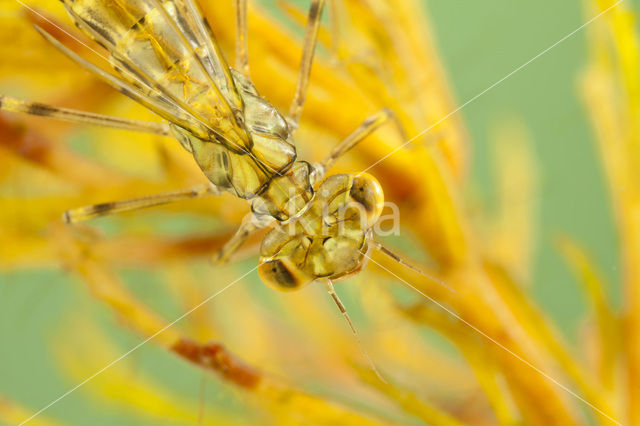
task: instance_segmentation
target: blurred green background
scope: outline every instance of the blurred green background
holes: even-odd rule
[[[594,138],[579,91],[579,80],[586,64],[586,33],[583,29],[548,52],[465,108],[461,113],[471,133],[473,150],[473,182],[488,201],[493,200],[489,139],[491,128],[502,120],[515,117],[525,123],[531,139],[539,170],[540,185],[538,246],[536,256],[533,294],[570,340],[574,340],[584,311],[584,300],[574,277],[558,253],[554,239],[561,234],[569,235],[581,243],[594,258],[609,284],[609,296],[616,306],[621,306],[619,251],[612,213]],[[438,44],[458,102],[464,102],[593,18],[579,1],[506,2],[496,1],[481,2],[443,1],[427,1]],[[637,10],[640,2],[626,0],[626,6]]]
[[[540,175],[539,235],[535,261],[535,278],[532,293],[570,342],[575,340],[585,308],[583,298],[575,279],[555,248],[554,239],[562,232],[581,242],[594,257],[610,284],[609,295],[620,307],[619,270],[617,240],[591,128],[578,92],[578,79],[586,63],[585,31],[581,31],[487,93],[460,112],[470,132],[473,152],[472,187],[490,205],[495,197],[489,141],[491,129],[502,120],[516,118],[525,124],[530,135]],[[576,0],[513,2],[490,0],[479,2],[456,0],[428,0],[427,5],[436,40],[458,104],[462,104],[590,19],[581,2]],[[54,270],[27,271],[0,274],[0,393],[37,410],[75,385],[61,374],[49,352],[50,340],[61,333],[70,311],[79,311],[99,319],[125,348],[136,346],[140,339],[119,328],[107,310],[93,300],[86,290],[63,272]],[[147,424],[148,420],[134,417],[113,407],[101,405],[78,391],[51,407],[46,413],[73,424]],[[158,378],[177,393],[198,400],[201,375],[181,361],[148,345],[131,355],[142,371],[173,371]],[[207,391],[207,401],[241,407],[232,391]],[[153,275],[133,270],[146,297],[161,297],[153,293]],[[255,264],[249,260],[237,268],[247,270]],[[258,281],[254,275],[251,285]]]

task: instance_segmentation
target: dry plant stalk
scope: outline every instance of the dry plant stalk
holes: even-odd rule
[[[389,383],[384,384],[358,362],[358,351],[330,305],[319,303],[316,294],[306,294],[267,308],[246,289],[223,294],[226,306],[243,306],[242,314],[228,322],[196,312],[180,325],[163,330],[171,320],[132,294],[118,270],[127,266],[145,267],[166,278],[165,287],[187,311],[215,291],[196,284],[205,278],[191,267],[221,246],[229,235],[225,232],[194,232],[176,238],[144,227],[127,214],[118,233],[106,237],[87,227],[69,228],[61,223],[60,214],[69,207],[160,192],[203,182],[200,170],[174,140],[153,135],[135,136],[118,131],[83,128],[91,153],[72,149],[67,141],[77,129],[72,125],[1,113],[0,124],[0,267],[5,270],[61,265],[76,274],[97,299],[115,313],[122,326],[181,357],[248,395],[247,407],[272,421],[353,424],[400,422],[416,418],[434,424],[584,424],[588,415],[600,424],[640,424],[640,269],[640,99],[638,47],[630,9],[622,4],[588,28],[592,60],[582,84],[597,132],[620,230],[628,308],[623,319],[609,306],[597,268],[576,242],[561,240],[561,250],[579,274],[591,304],[588,360],[566,344],[527,293],[533,240],[533,212],[525,207],[507,212],[513,189],[504,185],[499,219],[480,224],[470,216],[462,191],[467,179],[469,141],[461,120],[455,115],[369,170],[382,182],[386,197],[401,209],[403,229],[432,261],[420,267],[457,290],[453,292],[385,257],[375,256],[368,269],[352,286],[368,287],[359,294],[370,323],[365,341]],[[315,64],[298,140],[316,141],[300,148],[309,158],[319,158],[370,114],[386,106],[395,111],[411,137],[455,109],[419,0],[346,0],[339,3],[340,38],[332,57],[320,54]],[[149,121],[150,113],[115,93],[53,50],[30,28],[33,21],[66,37],[42,17],[9,0],[0,5],[0,57],[0,89],[18,83],[32,100]],[[248,12],[252,79],[266,98],[282,109],[294,94],[300,50],[298,38],[254,4]],[[127,392],[118,402],[147,415],[185,420],[194,404],[144,378],[135,392]],[[535,165],[527,151],[526,134],[517,128],[497,134],[510,142],[509,158],[497,157],[501,179],[523,183],[518,194],[531,207],[535,198]],[[170,209],[171,214],[218,218],[224,229],[234,229],[246,212],[246,205],[229,197],[186,202]],[[337,169],[352,172],[365,169],[403,143],[392,129],[382,128],[337,164]],[[235,36],[232,1],[202,4],[224,51],[232,53]],[[86,386],[98,400],[111,400],[121,389],[130,389],[126,370],[116,367]],[[96,371],[79,369],[74,348],[61,341],[54,344],[61,368],[77,381]],[[104,353],[118,354],[100,330],[86,329],[77,332],[97,336],[84,358],[97,360],[95,370],[111,360]],[[460,359],[452,359],[422,341],[425,327],[435,330],[458,348]],[[34,0],[28,4],[63,28],[71,28],[67,16],[52,1]],[[335,395],[310,392],[300,375],[354,395],[347,401]],[[407,305],[384,282],[414,286],[421,294]],[[276,327],[307,337],[302,346],[277,334]],[[314,372],[301,374],[294,353],[306,355]],[[295,21],[302,22],[305,13],[284,2],[283,9]],[[15,419],[17,407],[2,403],[0,418]],[[593,12],[605,10],[614,2],[601,0],[588,3]],[[235,278],[224,272],[214,284],[220,288]],[[325,46],[333,46],[330,32],[323,29],[319,36]],[[263,317],[267,311],[289,321],[285,324]],[[398,332],[383,332],[388,323],[397,324]],[[244,329],[253,339],[236,336],[236,329]],[[223,409],[215,421],[230,422]],[[579,401],[549,376],[584,399]],[[584,415],[584,402],[596,408]]]

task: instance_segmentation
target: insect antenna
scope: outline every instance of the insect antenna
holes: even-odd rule
[[[455,293],[456,291],[442,280],[438,279],[433,276],[426,273],[417,267],[411,264],[403,259],[402,258],[385,247],[379,242],[374,240],[370,240],[374,248],[388,256],[400,264],[424,276],[446,288],[451,291]]]
[[[328,279],[324,281],[326,289],[333,299],[341,313],[342,313],[348,324],[353,334],[356,339],[362,353],[369,363],[371,368],[381,381],[386,384],[387,382],[378,370],[370,357],[365,349],[355,328],[348,314],[344,305],[336,293],[332,282]]]

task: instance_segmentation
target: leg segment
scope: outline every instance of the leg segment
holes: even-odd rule
[[[246,78],[250,77],[248,54],[248,31],[247,8],[247,0],[235,0],[236,14],[236,67]]]
[[[221,193],[216,187],[210,184],[205,185],[200,185],[192,188],[126,200],[104,203],[68,210],[63,215],[63,219],[66,223],[70,224],[101,216],[128,211],[137,210],[194,198],[198,198],[209,195],[215,195]]]
[[[352,133],[335,147],[329,155],[322,160],[320,164],[324,173],[333,166],[336,161],[344,154],[388,121],[393,120],[403,140],[407,139],[402,125],[393,112],[386,108],[369,117]]]
[[[383,383],[387,383],[383,376],[380,373],[366,351],[354,326],[348,314],[344,305],[340,299],[335,291],[332,281],[329,279],[324,279],[324,284],[327,291],[332,298],[348,324],[363,354],[369,363],[371,368],[373,371]]]
[[[322,11],[324,6],[325,0],[312,0],[308,16],[308,20],[306,28],[301,62],[296,90],[290,109],[289,116],[291,124],[295,130],[302,112],[308,86],[311,69],[313,61]]]
[[[214,263],[219,264],[226,264],[232,256],[244,243],[252,234],[266,227],[273,222],[273,218],[269,216],[257,216],[252,213],[250,215],[246,216],[241,225],[233,236],[219,251],[214,254],[213,259]]]
[[[20,113],[24,113],[37,116],[47,117],[63,121],[88,124],[147,133],[162,135],[169,135],[169,126],[163,123],[149,122],[123,118],[119,118],[87,112],[52,106],[40,103],[28,102],[5,96],[0,95],[0,110]]]

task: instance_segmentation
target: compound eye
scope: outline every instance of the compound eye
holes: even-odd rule
[[[296,267],[285,260],[281,259],[275,259],[261,264],[258,268],[258,272],[261,279],[264,283],[273,288],[280,291],[291,291],[296,290],[313,281],[313,278],[310,278]]]
[[[364,173],[355,177],[354,177],[350,192],[350,197],[364,208],[367,216],[367,224],[372,227],[378,219],[382,211],[384,202],[384,197],[382,189],[378,181],[371,175]]]

